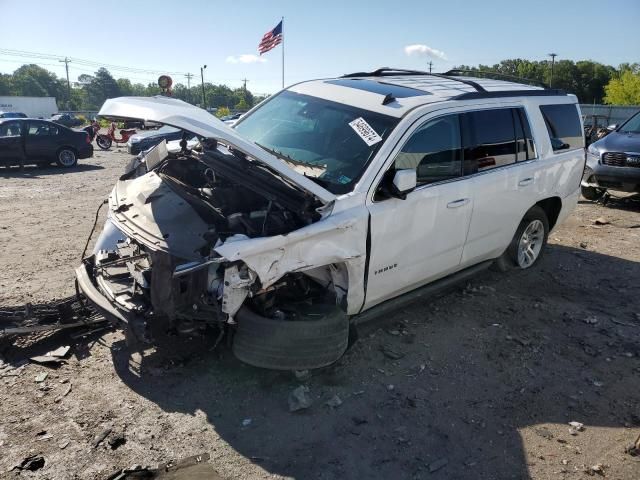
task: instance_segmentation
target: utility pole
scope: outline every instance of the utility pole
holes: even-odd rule
[[[185,74],[185,76],[187,78],[188,86],[187,99],[190,103],[191,98],[190,89],[190,82],[194,75],[190,73]]]
[[[431,61],[428,62],[429,68],[429,73],[432,73],[432,66],[433,62]]]
[[[205,94],[204,77],[203,72],[205,71],[203,70],[207,68],[207,65],[204,65],[204,66],[200,68],[201,72],[202,90],[202,104],[203,102],[202,108],[206,110],[206,98]]]
[[[245,79],[240,80],[243,82],[243,86],[245,97],[247,93],[247,90],[246,85],[249,80],[245,78]]]
[[[69,69],[68,64],[72,61],[67,58],[66,56],[64,60],[59,60],[57,61],[65,63],[66,74],[67,82],[67,109],[70,110],[70,88],[69,73]]]
[[[550,56],[552,58],[551,69],[551,76],[549,84],[550,89],[551,88],[553,84],[554,70],[555,57],[558,55],[555,53],[549,53],[548,56]]]

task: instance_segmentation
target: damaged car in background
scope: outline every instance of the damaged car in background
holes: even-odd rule
[[[510,141],[497,147],[494,140],[462,154],[459,131],[475,121],[464,116],[479,100],[460,101],[460,88],[475,90],[459,79],[419,73],[420,87],[397,85],[377,71],[368,76],[301,83],[279,93],[251,110],[232,129],[198,107],[167,97],[142,98],[128,97],[106,100],[99,115],[111,119],[146,119],[185,131],[179,148],[168,149],[164,142],[136,158],[119,180],[108,198],[108,219],[91,255],[76,270],[79,288],[92,304],[124,330],[128,345],[139,349],[169,334],[192,334],[215,328],[228,337],[235,355],[248,364],[275,369],[313,369],[335,362],[347,349],[350,326],[372,312],[389,311],[425,286],[461,278],[496,261],[503,267],[528,268],[539,259],[550,228],[566,217],[577,201],[584,158],[568,131],[554,131],[566,144],[561,156],[555,153],[539,104],[561,104],[576,115],[577,138],[582,138],[574,97],[538,89],[518,89],[510,105],[501,98],[499,119],[511,128]],[[505,192],[501,200],[496,186],[512,184],[504,178],[514,174],[536,182],[536,188]],[[492,212],[482,191],[472,189],[479,177],[495,205]],[[474,225],[474,207],[493,222],[481,217]],[[484,98],[481,109],[492,111],[491,103]],[[443,107],[454,108],[443,116]]]

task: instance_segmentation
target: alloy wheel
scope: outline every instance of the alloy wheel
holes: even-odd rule
[[[536,219],[530,222],[523,232],[518,244],[517,257],[518,264],[520,268],[525,269],[533,265],[537,259],[542,249],[544,237],[544,225],[540,220]]]

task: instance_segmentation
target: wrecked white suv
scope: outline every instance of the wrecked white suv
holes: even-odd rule
[[[267,99],[242,118],[232,129],[200,109],[175,99],[127,97],[107,100],[99,113],[105,118],[150,120],[191,132],[201,140],[202,152],[190,151],[185,142],[179,154],[167,154],[160,145],[120,178],[109,198],[108,220],[94,250],[76,271],[80,290],[103,313],[124,328],[129,343],[148,342],[168,332],[189,334],[215,326],[228,335],[237,358],[256,366],[279,369],[303,369],[324,366],[337,360],[347,348],[350,325],[393,309],[440,286],[455,282],[494,262],[501,267],[528,268],[539,259],[550,229],[563,220],[577,203],[585,158],[581,123],[576,97],[559,91],[502,81],[466,77],[458,72],[441,75],[399,70],[382,70],[296,84]]]

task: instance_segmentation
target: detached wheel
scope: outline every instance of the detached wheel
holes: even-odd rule
[[[57,156],[56,163],[60,166],[66,168],[71,168],[77,164],[77,157],[76,153],[73,149],[67,148],[63,148],[58,151]]]
[[[265,318],[243,306],[236,316],[238,324],[232,347],[234,354],[239,360],[257,367],[280,370],[299,370],[320,368],[331,364],[338,360],[347,349],[349,334],[349,325],[348,316],[339,307],[332,305],[317,306],[314,313],[293,321]]]
[[[584,198],[591,201],[596,201],[600,199],[606,193],[606,189],[599,188],[595,187],[586,187],[582,186],[581,189],[581,193]]]
[[[546,214],[542,208],[534,206],[526,213],[515,234],[511,244],[506,252],[513,265],[521,269],[526,269],[532,267],[539,260],[543,253],[543,249],[547,242],[549,230],[548,220]]]

